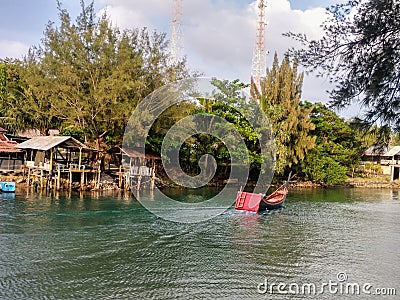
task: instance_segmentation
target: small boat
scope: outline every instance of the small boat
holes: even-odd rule
[[[5,193],[14,193],[16,189],[15,182],[0,182],[0,192]]]
[[[289,182],[290,184],[291,172],[285,184],[280,187],[270,195],[256,194],[254,193],[244,192],[241,190],[238,191],[235,204],[235,209],[240,210],[244,210],[252,212],[260,212],[260,211],[277,209],[282,207],[287,196],[288,192]]]
[[[287,189],[286,185],[283,185],[276,190],[276,191],[269,195],[264,197],[263,198],[261,202],[259,207],[259,211],[267,210],[271,210],[281,208],[283,205],[285,200],[288,193],[288,189]]]

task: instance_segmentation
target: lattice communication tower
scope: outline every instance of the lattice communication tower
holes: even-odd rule
[[[179,59],[181,52],[183,48],[181,44],[182,36],[181,27],[182,5],[182,0],[174,0],[173,11],[172,26],[171,43],[171,47],[170,52],[172,61],[176,61]]]
[[[266,1],[262,0],[259,0],[257,5],[258,11],[257,31],[252,62],[252,67],[251,78],[253,82],[254,82],[259,92],[260,90],[260,83],[262,79],[266,77],[266,55],[267,55],[265,47],[265,38],[266,16],[265,12],[266,10]]]

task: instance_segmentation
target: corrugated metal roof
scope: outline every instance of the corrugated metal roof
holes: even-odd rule
[[[387,152],[394,147],[392,146],[385,147],[377,146],[370,146],[364,153],[364,155],[371,156],[380,156]]]
[[[371,146],[364,152],[364,155],[371,156],[393,156],[399,154],[400,150],[400,146],[389,146],[385,147]]]
[[[90,149],[82,143],[70,136],[38,136],[32,138],[29,140],[21,143],[15,148],[24,149],[32,149],[36,150],[45,151],[55,147],[60,146],[67,148],[79,148]]]
[[[383,156],[392,156],[397,155],[400,151],[400,146],[393,146],[390,150],[382,155]]]

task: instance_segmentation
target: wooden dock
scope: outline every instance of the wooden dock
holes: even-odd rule
[[[26,185],[49,189],[53,188],[59,191],[62,187],[61,182],[63,180],[67,182],[67,186],[70,190],[73,186],[73,182],[79,182],[81,190],[88,184],[89,180],[98,188],[100,183],[101,173],[100,168],[96,169],[90,169],[64,168],[60,167],[53,171],[48,168],[31,166],[25,166],[26,181]],[[73,174],[81,174],[78,176]]]

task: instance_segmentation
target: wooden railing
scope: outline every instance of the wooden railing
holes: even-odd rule
[[[383,165],[396,165],[400,164],[400,160],[386,160],[382,159],[380,164]]]
[[[129,175],[132,176],[150,176],[150,178],[153,174],[153,168],[150,168],[146,166],[132,166],[130,169]]]

